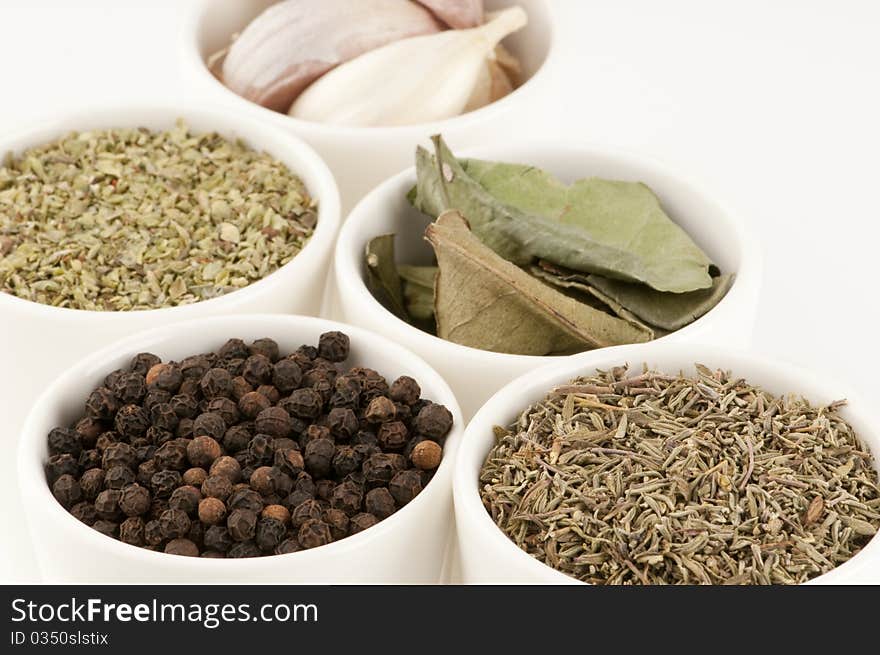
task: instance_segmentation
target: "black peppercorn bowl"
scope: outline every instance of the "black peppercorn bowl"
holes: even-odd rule
[[[440,583],[447,549],[453,535],[451,481],[453,461],[463,430],[462,414],[448,385],[427,363],[406,349],[366,330],[316,318],[288,315],[252,315],[207,318],[143,332],[111,345],[70,367],[48,388],[32,408],[22,432],[18,460],[20,490],[36,556],[44,581],[51,583],[179,583],[194,582],[271,583]],[[319,345],[319,335],[335,330],[350,337],[350,352],[344,367],[365,367],[376,370],[390,382],[403,375],[416,379],[421,388],[421,396],[449,408],[453,423],[444,443],[442,460],[423,490],[388,517],[359,532],[330,543],[285,554],[243,558],[238,560],[188,557],[145,549],[119,541],[81,522],[64,508],[48,485],[46,467],[50,457],[47,436],[55,428],[78,420],[91,390],[101,386],[109,372],[129,365],[136,354],[150,352],[166,361],[183,359],[193,354],[218,350],[232,336],[249,342],[267,337],[276,341],[284,353],[292,353],[304,344]],[[211,457],[210,440],[205,438],[188,452],[189,458]],[[167,511],[163,527],[173,531],[184,518]],[[231,530],[248,530],[245,511],[233,519]],[[273,412],[257,415],[267,432],[273,431]],[[271,484],[271,480],[252,474],[250,484]],[[378,513],[386,499],[381,493],[373,501]],[[134,493],[125,501],[135,507],[143,500]],[[211,422],[205,419],[199,431],[211,433]],[[327,341],[320,346],[331,353],[336,345]],[[175,506],[185,507],[188,500],[183,493]],[[204,380],[206,390],[223,381]],[[102,400],[97,397],[88,400],[92,406]],[[217,413],[223,412],[222,402],[217,404]]]

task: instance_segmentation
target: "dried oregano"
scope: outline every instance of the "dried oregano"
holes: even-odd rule
[[[187,304],[219,296],[259,280],[291,260],[311,237],[316,221],[316,207],[300,179],[272,156],[254,151],[240,141],[232,142],[215,133],[193,134],[181,120],[172,130],[156,131],[140,128],[80,132],[26,151],[19,156],[8,155],[0,169],[0,290],[43,304],[87,310],[137,310]]]
[[[519,547],[546,564],[583,581],[600,584],[790,584],[804,582],[852,558],[880,527],[880,494],[876,466],[868,450],[837,412],[842,402],[816,408],[798,396],[777,397],[728,374],[697,365],[698,377],[670,376],[647,370],[632,378],[623,366],[553,389],[544,399],[525,410],[511,429],[496,428],[497,441],[480,474],[482,501],[497,524]]]

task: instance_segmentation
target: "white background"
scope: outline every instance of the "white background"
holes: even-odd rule
[[[754,344],[755,350],[817,369],[849,383],[869,398],[880,392],[877,374],[880,306],[872,282],[877,268],[880,210],[880,4],[874,0],[555,0],[563,66],[556,80],[558,92],[546,102],[564,104],[566,120],[536,127],[549,137],[622,146],[660,158],[693,177],[755,229],[765,250],[765,277]],[[180,80],[177,57],[178,28],[186,0],[0,1],[0,6],[0,131],[9,131],[54,113],[107,100],[173,102],[190,95]],[[35,579],[19,511],[0,504],[0,581]],[[5,499],[10,480],[1,480],[0,503]],[[27,375],[5,370],[2,375]]]

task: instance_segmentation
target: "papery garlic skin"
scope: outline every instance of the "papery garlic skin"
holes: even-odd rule
[[[299,119],[350,126],[392,126],[434,121],[457,116],[464,111],[486,65],[486,61],[500,40],[527,25],[527,14],[521,7],[512,7],[488,16],[485,25],[467,30],[450,30],[431,35],[403,39],[359,56],[324,75],[305,90],[294,103],[288,114]]]
[[[222,66],[222,80],[228,88],[245,98],[273,110],[286,112],[302,90],[331,68],[371,50],[407,37],[437,33],[443,28],[428,10],[408,0],[286,0],[269,7],[249,24],[231,46]]]
[[[454,29],[464,29],[478,26],[483,22],[484,14],[484,5],[483,0],[418,0],[418,2],[429,9],[442,21]]]

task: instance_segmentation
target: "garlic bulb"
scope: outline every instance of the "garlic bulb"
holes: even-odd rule
[[[231,90],[252,101],[276,111],[286,112],[299,93],[312,82],[331,68],[366,52],[403,38],[439,32],[442,27],[428,10],[409,0],[287,0],[271,6],[249,24],[231,46],[222,67],[222,80]]]
[[[330,71],[307,88],[292,105],[289,114],[300,119],[344,125],[369,126],[403,125],[438,120],[458,115],[463,112],[486,65],[486,60],[500,40],[527,25],[527,15],[521,7],[511,7],[489,16],[482,26],[465,30],[450,30],[430,35],[407,38],[368,52]]]
[[[461,29],[474,27],[482,23],[484,13],[483,0],[418,0],[418,2],[429,9],[441,20],[454,29]]]

